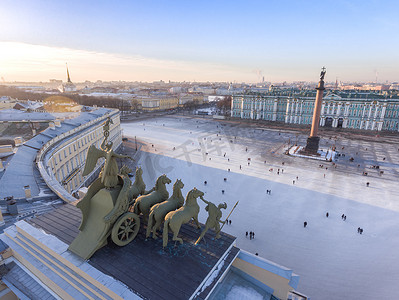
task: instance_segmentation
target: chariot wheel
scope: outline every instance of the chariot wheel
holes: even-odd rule
[[[130,212],[126,212],[119,217],[115,223],[112,230],[111,238],[114,243],[119,246],[124,246],[131,242],[136,236],[139,230],[140,226],[140,219],[138,215],[134,213]]]

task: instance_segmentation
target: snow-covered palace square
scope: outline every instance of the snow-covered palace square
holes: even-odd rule
[[[397,136],[380,137],[372,136],[359,136],[345,132],[337,133],[333,131],[321,134],[321,147],[326,148],[335,145],[339,154],[337,160],[329,162],[290,156],[283,154],[288,142],[305,145],[307,136],[294,131],[271,129],[248,123],[179,116],[167,116],[121,124],[130,146],[135,147],[135,136],[140,149],[135,158],[137,164],[143,167],[145,184],[152,186],[159,175],[165,173],[173,182],[178,178],[184,182],[183,195],[195,186],[205,193],[204,199],[215,203],[226,202],[229,208],[223,213],[224,218],[239,199],[239,204],[230,218],[231,224],[223,227],[223,231],[236,236],[238,247],[292,269],[300,278],[298,289],[314,300],[323,299],[397,299],[399,278],[399,193],[398,189],[399,169],[399,140]],[[200,213],[200,222],[204,223],[208,214],[203,208]],[[254,240],[245,234],[251,231],[255,233]],[[172,192],[172,184],[167,189]]]

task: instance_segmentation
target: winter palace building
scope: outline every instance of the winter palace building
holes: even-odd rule
[[[376,130],[399,131],[398,125],[399,121],[399,97],[391,94],[383,94],[372,92],[346,91],[326,91],[323,98],[320,122],[320,126],[327,127],[337,127],[367,130]],[[273,91],[257,93],[251,92],[232,96],[231,112],[231,116],[239,118],[257,120],[263,120],[297,124],[311,124],[312,120],[316,91],[287,90],[283,91]]]

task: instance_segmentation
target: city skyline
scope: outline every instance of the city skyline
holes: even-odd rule
[[[361,1],[309,2],[283,1],[266,3],[259,1],[244,2],[207,2],[195,3],[179,1],[169,2],[120,2],[116,4],[88,1],[84,3],[73,1],[62,3],[39,1],[3,1],[0,17],[0,77],[5,81],[47,81],[52,78],[65,80],[65,62],[70,66],[71,79],[76,82],[101,80],[148,81],[214,81],[255,83],[263,80],[271,82],[294,81],[315,81],[322,65],[327,67],[326,81],[391,82],[399,81],[399,55],[396,50],[399,42],[394,38],[399,27],[396,16],[399,11],[399,5],[392,1]]]

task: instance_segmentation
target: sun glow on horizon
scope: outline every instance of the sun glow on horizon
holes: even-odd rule
[[[90,51],[13,42],[0,42],[0,77],[4,77],[5,81],[47,81],[51,78],[66,80],[65,62],[68,62],[72,81],[79,82],[87,80],[93,81],[100,80],[110,81],[114,80],[137,81],[154,81],[159,80],[188,81],[192,80],[201,81],[233,81],[237,78],[241,78],[247,73],[249,81],[254,77],[251,71],[243,71],[233,67],[217,64],[181,61],[152,59],[137,55],[125,55],[105,53]]]

